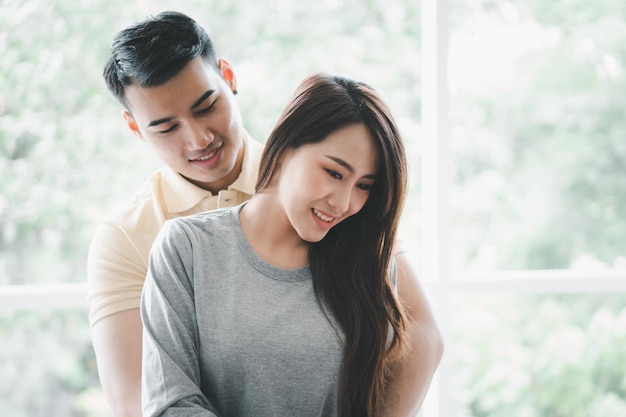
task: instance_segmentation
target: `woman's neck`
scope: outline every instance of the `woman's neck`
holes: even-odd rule
[[[255,252],[267,262],[275,266],[286,269],[294,269],[308,265],[308,243],[301,239],[292,226],[284,211],[276,203],[277,199],[270,193],[262,192],[253,196],[240,211],[240,221],[244,235]]]

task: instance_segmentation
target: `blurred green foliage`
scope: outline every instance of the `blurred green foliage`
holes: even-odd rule
[[[2,339],[0,366],[0,408],[4,417],[28,417],[35,416],[66,417],[80,416],[91,417],[108,416],[103,396],[100,391],[97,376],[96,366],[87,330],[87,319],[84,311],[74,311],[52,312],[43,310],[30,312],[7,313],[0,315],[0,332]]]
[[[620,178],[626,165],[626,93],[626,3],[620,1],[459,0],[453,3],[453,32],[470,34],[494,20],[513,25],[531,23],[547,37],[545,43],[520,55],[511,79],[492,88],[456,89],[452,98],[452,138],[455,186],[453,190],[455,269],[504,268],[557,268],[575,266],[583,254],[611,266],[626,245],[626,183]],[[137,19],[173,6],[164,0],[136,1],[3,0],[0,7],[0,284],[85,282],[85,255],[95,223],[115,206],[123,203],[159,163],[126,129],[121,120],[119,104],[107,93],[100,73],[114,32]],[[305,75],[319,70],[349,74],[373,84],[389,103],[405,136],[411,164],[411,188],[403,226],[407,243],[415,249],[419,239],[420,1],[396,0],[238,1],[190,0],[175,8],[196,18],[213,37],[218,53],[233,63],[240,85],[238,99],[248,132],[263,143],[295,86]],[[489,298],[462,297],[455,304],[455,369],[459,408],[457,416],[618,417],[626,415],[624,338],[625,316],[623,297],[589,297]],[[84,311],[46,312],[7,313],[0,317],[0,411],[5,417],[111,417],[99,386]]]
[[[136,2],[109,1],[77,2],[66,0],[12,0],[2,2],[0,11],[0,158],[0,284],[84,281],[84,270],[87,247],[95,222],[115,206],[123,203],[157,165],[156,158],[122,125],[120,106],[106,90],[101,74],[109,46],[116,32],[133,21],[168,8],[168,1]],[[238,98],[247,129],[257,140],[264,142],[285,104],[300,80],[312,72],[323,71],[341,72],[367,81],[380,91],[395,112],[410,147],[416,148],[419,113],[419,37],[418,5],[407,0],[338,2],[330,0],[307,2],[277,1],[271,3],[202,1],[186,1],[176,9],[195,17],[214,38],[218,55],[231,60],[239,79]]]
[[[194,0],[175,5],[165,0],[145,1],[2,0],[0,10],[0,285],[72,282],[84,282],[87,248],[96,222],[117,205],[125,203],[158,163],[147,148],[127,131],[120,116],[121,107],[108,92],[100,75],[114,34],[132,21],[172,8],[189,14],[204,26],[213,38],[218,53],[234,65],[239,83],[239,101],[246,127],[252,136],[263,143],[298,82],[313,71],[341,72],[365,80],[379,90],[395,112],[411,152],[416,155],[419,118],[419,4],[410,0],[360,1],[319,0],[314,2],[280,1],[264,2],[250,1],[233,2]],[[41,312],[15,313],[2,318],[0,327],[0,414],[4,417],[111,416],[98,384],[85,311],[53,313]]]
[[[454,187],[453,192],[454,268],[459,271],[490,269],[585,269],[624,268],[626,241],[626,183],[623,179],[626,161],[626,3],[619,0],[588,2],[573,0],[542,1],[458,0],[453,5],[451,55],[465,57],[455,62],[458,85],[452,89],[452,144],[454,152]],[[457,417],[620,417],[626,414],[626,295],[537,296],[471,295],[458,296],[453,300],[451,351]],[[486,72],[467,79],[481,81],[463,84],[463,76],[476,67]]]
[[[455,416],[488,417],[518,416],[523,417],[621,417],[626,415],[626,351],[623,347],[626,342],[626,297],[621,295],[547,296],[486,296],[464,295],[453,298],[453,306],[464,314],[455,315],[453,321],[455,373],[453,377],[454,390],[457,394]]]
[[[454,1],[453,32],[460,39],[480,35],[487,45],[478,43],[472,51],[455,51],[452,41],[453,54],[461,52],[469,56],[462,63],[483,59],[488,61],[477,67],[486,70],[485,83],[457,89],[452,99],[452,143],[455,149],[455,230],[459,230],[454,262],[455,269],[544,269],[577,267],[586,259],[611,267],[623,264],[626,244],[626,182],[622,178],[626,164],[626,18],[626,3],[620,0],[589,2],[571,0],[514,2],[506,0]],[[506,64],[512,66],[503,81],[497,80],[498,70]],[[512,59],[510,51],[519,51]]]

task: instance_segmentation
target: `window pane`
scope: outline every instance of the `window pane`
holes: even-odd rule
[[[452,343],[448,344],[447,353],[453,364],[451,397],[455,399],[455,417],[549,417],[556,416],[579,417],[620,417],[626,415],[626,319],[626,295],[542,296],[478,296],[473,294],[456,296],[451,300],[455,310],[463,313],[455,315],[452,321]]]
[[[450,43],[451,133],[454,161],[453,218],[454,242],[453,253],[455,270],[583,268],[624,268],[624,250],[626,243],[626,183],[623,179],[626,162],[626,67],[626,23],[623,0],[605,0],[590,2],[566,0],[547,1],[531,0],[512,2],[504,0],[454,0]]]
[[[126,202],[159,162],[125,127],[120,116],[121,107],[106,90],[101,74],[108,49],[115,32],[133,21],[171,7],[172,1],[149,1],[98,0],[81,3],[80,8],[71,0],[23,0],[4,3],[0,9],[0,192],[0,285],[70,282],[85,282],[86,253],[96,222],[114,208]],[[248,132],[263,143],[298,82],[308,74],[319,71],[344,73],[364,80],[379,90],[390,106],[405,137],[410,158],[416,158],[419,116],[419,2],[400,0],[362,0],[302,2],[277,0],[271,3],[246,0],[235,2],[192,0],[176,8],[199,20],[213,38],[218,54],[233,63],[239,82],[238,100]],[[111,417],[109,408],[100,389],[84,311],[50,313],[37,311],[0,314],[0,408],[3,417]],[[411,215],[417,211],[407,208],[407,222],[415,228]],[[417,183],[418,167],[413,167],[412,187]],[[416,205],[417,190],[413,190],[410,201]]]
[[[106,55],[115,32],[135,20],[172,6],[168,1],[142,1],[100,0],[81,3],[80,9],[70,0],[39,1],[24,0],[4,3],[0,12],[0,148],[0,284],[67,282],[84,282],[86,253],[95,223],[108,212],[127,201],[158,163],[149,150],[126,129],[120,116],[121,107],[107,91],[101,75]],[[327,0],[304,2],[277,0],[270,3],[247,0],[233,2],[197,0],[185,2],[179,9],[190,14],[205,26],[214,39],[218,55],[228,58],[235,67],[240,85],[238,97],[246,128],[254,138],[263,142],[299,81],[311,72],[324,71],[344,73],[367,81],[380,91],[391,107],[406,138],[410,155],[415,156],[419,107],[419,2],[400,0],[339,1]]]
[[[0,376],[0,409],[3,417],[65,417],[69,416],[100,417],[111,417],[99,384],[93,351],[90,341],[86,313],[82,310],[49,313],[41,311],[0,314]]]

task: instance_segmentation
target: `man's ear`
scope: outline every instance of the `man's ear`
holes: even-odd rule
[[[237,80],[233,70],[230,64],[226,59],[220,58],[218,61],[218,65],[221,74],[223,78],[229,86],[233,94],[237,94]]]
[[[128,127],[136,136],[143,140],[143,137],[133,116],[132,116],[128,110],[124,110],[122,114],[122,116]]]

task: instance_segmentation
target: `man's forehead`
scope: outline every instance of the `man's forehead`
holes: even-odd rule
[[[141,86],[135,83],[128,86],[125,90],[125,98],[128,109],[132,112],[162,112],[177,109],[177,111],[192,109],[219,91],[223,88],[221,78],[213,69],[210,74],[208,71],[204,76],[196,73],[186,73],[184,77],[171,79],[167,82],[157,86],[149,87]]]

